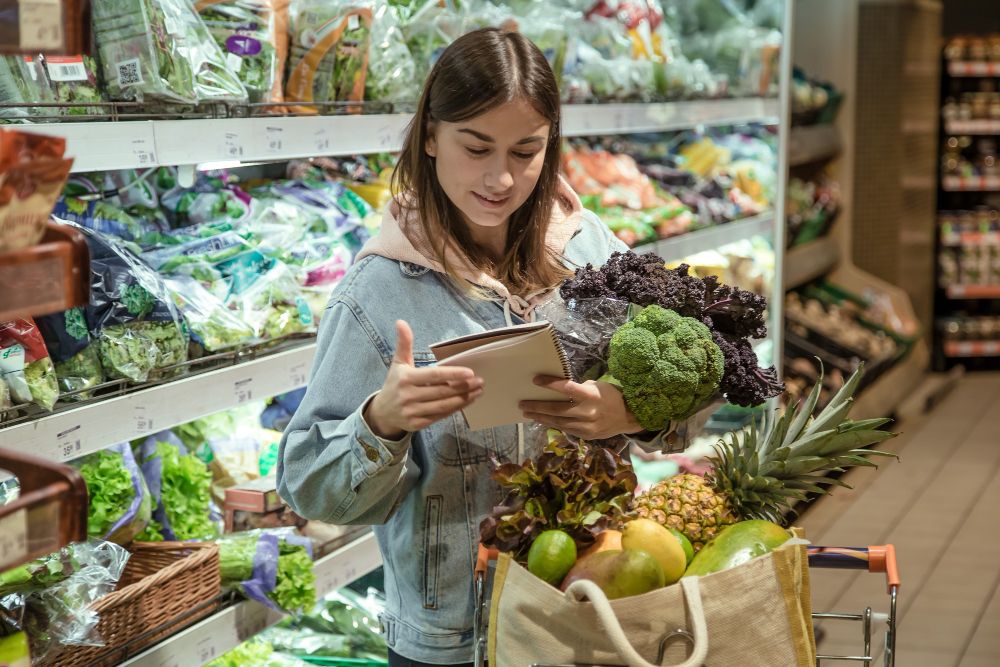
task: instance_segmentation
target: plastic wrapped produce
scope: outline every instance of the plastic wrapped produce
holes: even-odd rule
[[[97,342],[103,370],[108,379],[126,379],[138,382],[145,382],[153,371],[184,362],[187,358],[188,336],[186,328],[161,279],[149,266],[127,249],[85,228],[81,228],[87,239],[91,255],[91,300],[85,311],[89,330]]]
[[[240,80],[227,68],[224,56],[191,4],[185,0],[93,0],[92,5],[93,29],[108,92],[113,99],[192,104],[199,102],[247,102],[247,92]]]
[[[237,315],[226,308],[223,302],[207,290],[195,279],[185,276],[164,278],[164,283],[190,330],[192,342],[205,352],[216,352],[251,343],[255,341],[254,331],[252,327],[239,319]]]
[[[307,659],[341,658],[385,662],[387,658],[387,647],[380,631],[379,617],[384,612],[385,600],[380,594],[371,589],[365,596],[346,587],[327,595],[311,613],[285,619],[277,626],[262,633],[261,638],[271,643],[277,650]]]
[[[174,168],[162,168],[158,171],[156,184],[159,191],[159,204],[166,212],[171,224],[175,227],[226,220],[236,223],[249,216],[251,199],[249,195],[219,175],[200,173],[193,186],[189,188],[181,187],[176,180],[176,172]]]
[[[31,116],[45,116],[58,113],[52,109],[30,106],[28,104],[40,102],[49,103],[55,101],[48,81],[46,71],[37,58],[10,55],[12,56],[0,56],[0,103],[22,105],[18,107],[0,109],[0,124],[8,122],[30,122]]]
[[[286,101],[291,102],[358,102],[363,100],[369,64],[369,45],[371,40],[372,10],[365,2],[354,3],[349,0],[292,0],[290,7],[291,34],[289,72],[286,88]],[[305,105],[298,110],[315,112],[316,108]]]
[[[218,540],[220,548],[220,569],[223,586],[237,587],[248,597],[277,610],[292,612],[311,609],[316,602],[315,575],[313,571],[311,542],[290,529],[271,529],[250,531],[225,535]]]
[[[36,322],[42,334],[51,359],[54,363],[61,398],[67,398],[71,400],[81,400],[89,398],[90,394],[87,390],[103,382],[103,373],[97,348],[88,330],[84,310],[80,308],[74,308],[69,310],[36,318]]]
[[[88,536],[126,545],[146,529],[152,517],[152,502],[144,479],[128,443],[122,443],[91,454],[75,462],[87,485],[88,499]]]
[[[288,50],[288,0],[196,0],[195,7],[225,56],[227,65],[239,78],[247,90],[250,101],[256,103],[280,103],[283,98],[283,76]]]
[[[369,66],[365,87],[365,99],[391,102],[397,104],[415,104],[419,97],[421,80],[417,78],[417,67],[405,41],[400,25],[397,6],[383,0],[376,0],[372,5],[372,23],[369,50]]]
[[[8,387],[13,404],[33,403],[47,410],[52,410],[58,398],[59,390],[55,370],[40,332],[31,317],[0,323],[0,377]]]
[[[291,334],[311,331],[315,330],[315,322],[312,313],[293,272],[285,263],[274,262],[269,269],[258,277],[243,290],[232,295],[226,305],[238,312],[241,319],[252,327],[257,337],[263,339],[275,339]]]
[[[53,101],[68,105],[81,104],[81,106],[70,106],[60,109],[60,113],[73,116],[80,115],[101,115],[107,112],[99,106],[86,106],[89,104],[105,102],[105,98],[99,85],[97,74],[97,65],[93,58],[85,55],[67,56],[48,55],[38,57],[44,66]]]

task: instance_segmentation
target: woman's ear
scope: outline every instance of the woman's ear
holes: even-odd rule
[[[427,137],[425,143],[425,153],[432,158],[436,158],[437,148],[436,136],[437,124],[432,121],[429,121],[427,127]]]

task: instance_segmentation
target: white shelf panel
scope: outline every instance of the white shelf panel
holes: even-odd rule
[[[840,249],[835,240],[829,237],[824,237],[808,243],[792,248],[786,252],[784,263],[784,285],[786,290],[793,289],[820,277],[831,271],[840,262]]]
[[[703,251],[716,249],[733,242],[758,236],[772,236],[774,213],[769,211],[756,216],[691,232],[652,243],[640,245],[633,248],[637,253],[653,252],[668,261],[682,259]]]
[[[792,128],[789,135],[788,161],[790,166],[798,166],[831,159],[841,152],[842,146],[840,134],[836,127],[829,125],[815,125]]]
[[[363,115],[273,117],[34,124],[27,130],[68,139],[66,155],[75,158],[73,170],[79,172],[169,165],[216,163],[238,160],[244,162],[277,161],[315,156],[343,155],[399,151],[406,128],[412,117],[408,114],[373,114]],[[779,107],[776,99],[750,98],[645,104],[564,105],[563,131],[565,136],[675,130],[697,126],[752,122],[777,123]]]
[[[284,616],[255,601],[244,601],[211,616],[167,639],[150,649],[123,663],[123,667],[197,667],[223,654],[281,620]],[[321,597],[350,583],[380,566],[382,562],[374,534],[369,532],[338,550],[318,560],[315,564],[317,595]]]
[[[988,135],[1000,135],[1000,120],[988,119],[973,119],[969,120],[954,120],[946,121],[945,128],[947,134],[965,134]]]
[[[192,420],[248,402],[288,391],[305,385],[315,353],[316,343],[307,343],[297,347],[105,400],[101,400],[0,430],[0,446],[25,451],[59,461],[66,461],[117,443],[152,434]]]

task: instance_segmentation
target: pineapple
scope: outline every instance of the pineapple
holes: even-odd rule
[[[866,456],[894,456],[885,452],[863,449],[891,438],[897,434],[879,429],[891,420],[883,418],[857,421],[847,419],[864,368],[858,368],[822,412],[812,418],[820,392],[822,376],[807,398],[776,420],[766,421],[761,431],[753,427],[743,435],[735,434],[717,444],[713,468],[704,478],[691,474],[681,474],[659,483],[635,500],[635,515],[653,519],[686,535],[697,551],[727,525],[747,519],[763,519],[780,524],[795,501],[806,499],[808,493],[827,493],[831,484],[849,488],[846,483],[824,476],[828,471],[841,471],[858,466],[876,467]]]

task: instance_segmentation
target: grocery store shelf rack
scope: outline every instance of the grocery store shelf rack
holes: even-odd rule
[[[1000,298],[1000,285],[949,285],[946,290],[948,298],[956,300],[965,299],[996,299]]]
[[[204,359],[191,363],[187,376],[130,388],[122,383],[117,395],[92,399],[84,404],[61,404],[53,414],[33,415],[7,420],[7,426],[0,425],[0,446],[29,452],[58,461],[70,460],[118,443],[149,435],[198,418],[252,401],[276,395],[305,385],[317,345],[312,339],[292,341],[272,351],[254,349],[220,356],[221,366],[198,366]]]
[[[965,191],[988,192],[1000,192],[1000,176],[992,175],[994,176],[944,176],[942,179],[942,186],[943,190],[951,192]]]
[[[842,148],[841,138],[838,129],[832,125],[814,125],[812,126],[793,127],[789,134],[788,157],[789,165],[793,167],[824,161],[832,158],[839,154]]]
[[[1000,135],[1000,120],[994,119],[971,119],[967,120],[950,120],[945,122],[945,132],[950,135],[966,134],[969,135]]]
[[[316,116],[273,116],[96,122],[39,123],[30,126],[30,131],[68,138],[66,155],[75,158],[73,169],[78,172],[151,167],[161,165],[213,165],[283,160],[328,155],[344,155],[399,151],[405,130],[412,117],[409,113]],[[778,121],[779,105],[776,99],[748,98],[640,104],[636,103],[567,105],[563,107],[563,136],[578,136],[675,130],[701,126],[758,123],[773,124]]]
[[[726,244],[758,236],[771,236],[774,222],[774,211],[768,211],[755,216],[690,232],[658,241],[654,243],[634,247],[637,252],[654,252],[667,261],[681,259],[705,251],[719,248]]]
[[[1000,76],[1000,62],[980,61],[952,61],[948,63],[948,72],[951,77],[995,77]]]
[[[244,601],[227,608],[166,639],[152,648],[123,663],[123,667],[196,667],[217,658],[237,645],[280,621],[284,616],[255,601]],[[362,536],[315,562],[316,587],[318,596],[322,597],[369,573],[381,565],[381,557],[374,534],[366,531]]]
[[[832,237],[825,237],[799,246],[794,247],[787,251],[784,261],[784,286],[786,290],[794,289],[826,274],[835,268],[840,261],[840,246]]]
[[[943,345],[944,356],[951,358],[968,358],[991,357],[1000,356],[1000,340],[969,340],[967,341],[945,341]]]

